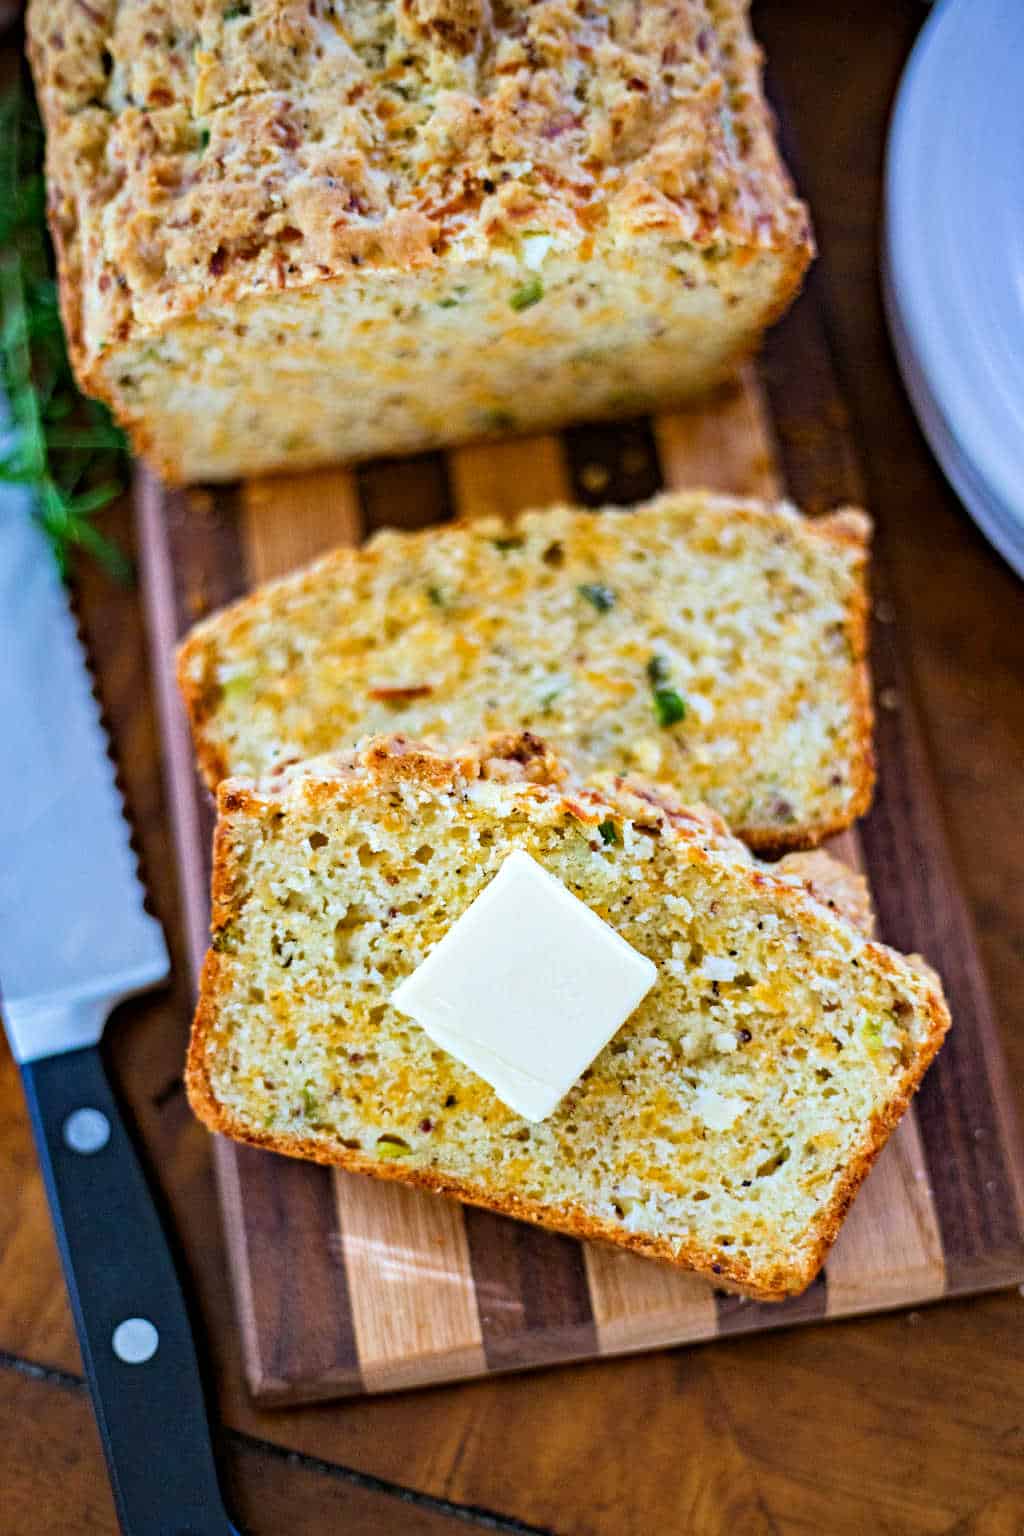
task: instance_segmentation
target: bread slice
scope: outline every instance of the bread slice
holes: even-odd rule
[[[527,728],[544,735],[585,776],[639,772],[719,811],[737,833],[762,850],[807,846],[848,825],[869,803],[873,779],[866,643],[868,518],[850,508],[810,521],[791,508],[696,491],[667,494],[630,512],[595,513],[565,508],[405,533],[381,532],[360,550],[341,549],[197,626],[180,649],[179,673],[200,760],[210,786],[231,774],[256,775],[393,729],[449,744],[492,730]]]
[[[798,1292],[813,1279],[855,1193],[938,1048],[949,1022],[940,984],[928,969],[872,941],[824,904],[843,890],[823,856],[794,855],[773,869],[757,862],[710,811],[690,811],[643,785],[616,780],[603,792],[576,788],[544,744],[527,735],[498,738],[446,757],[399,737],[373,739],[354,752],[293,768],[261,784],[235,779],[219,786],[211,948],[205,963],[187,1070],[189,1100],[215,1131],[287,1154],[414,1184],[585,1238],[598,1238],[694,1269],[763,1300]],[[524,849],[659,967],[654,987],[547,1120],[531,1125],[389,1003],[390,996],[484,888],[513,849]]]
[[[470,438],[644,411],[702,391],[732,369],[794,296],[813,251],[809,220],[777,153],[745,0],[587,0],[345,0],[344,5],[301,0],[31,0],[26,31],[46,133],[50,215],[71,357],[82,388],[107,400],[141,451],[168,480],[212,480],[409,451]]]

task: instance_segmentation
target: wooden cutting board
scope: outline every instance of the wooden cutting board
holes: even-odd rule
[[[927,955],[944,975],[956,1026],[916,1100],[869,1179],[820,1278],[802,1297],[774,1306],[717,1294],[706,1282],[647,1260],[569,1239],[402,1187],[299,1163],[218,1139],[216,1163],[249,1385],[261,1404],[292,1404],[637,1350],[923,1302],[1024,1281],[1024,1166],[996,1031],[969,921],[949,857],[898,651],[899,615],[884,588],[884,530],[878,530],[873,643],[880,781],[873,812],[836,850],[868,871],[884,940]],[[774,334],[760,363],[702,409],[328,472],[255,481],[213,491],[169,492],[141,471],[137,491],[145,590],[161,704],[164,748],[193,974],[205,949],[211,806],[196,777],[170,664],[176,639],[200,616],[337,543],[352,543],[385,523],[405,527],[570,499],[590,504],[640,500],[662,487],[693,484],[769,496],[785,490],[810,512],[864,498],[813,285]]]

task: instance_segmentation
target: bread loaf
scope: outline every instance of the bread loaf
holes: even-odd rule
[[[754,347],[764,326],[789,304],[812,252],[808,220],[775,149],[744,0],[602,0],[582,6],[555,0],[253,0],[119,0],[32,0],[28,20],[30,53],[46,128],[50,210],[70,352],[82,388],[109,401],[139,451],[169,480],[215,480],[389,453],[607,414],[633,414],[705,389]]]
[[[692,811],[639,783],[616,780],[602,792],[579,789],[535,737],[502,737],[445,756],[397,737],[372,739],[355,752],[297,766],[261,783],[230,779],[219,786],[211,950],[206,959],[186,1074],[191,1103],[211,1129],[276,1151],[407,1182],[583,1237],[600,1238],[693,1268],[763,1300],[798,1292],[813,1278],[859,1185],[940,1045],[949,1020],[937,977],[874,941],[837,913],[849,883],[823,855],[793,855],[772,869],[757,862],[710,811]],[[389,998],[490,881],[512,849],[523,849],[659,968],[655,985],[550,1116],[538,1124],[521,1119],[478,1077],[390,1004]],[[863,910],[863,893],[853,881],[853,909]]]
[[[508,523],[486,520],[413,534],[381,533],[360,550],[340,550],[198,625],[180,650],[179,673],[201,762],[210,786],[229,774],[261,775],[289,758],[305,758],[393,729],[449,743],[505,727],[533,729],[553,743],[583,776],[637,771],[719,811],[735,831],[760,848],[804,847],[849,824],[868,805],[873,781],[866,643],[868,520],[850,509],[811,522],[789,508],[694,492],[669,494],[629,513],[557,509]]]

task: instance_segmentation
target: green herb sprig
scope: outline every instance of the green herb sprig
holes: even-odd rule
[[[19,83],[0,94],[0,379],[9,404],[9,425],[0,431],[0,482],[26,486],[33,494],[33,513],[46,533],[63,576],[70,575],[77,552],[87,553],[119,580],[131,579],[131,565],[121,550],[95,527],[94,515],[124,490],[127,468],[127,442],[104,405],[84,398],[77,390],[67,354],[59,310],[53,255],[46,228],[42,129],[31,92]]]

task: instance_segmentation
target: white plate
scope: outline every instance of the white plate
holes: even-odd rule
[[[887,311],[901,369],[928,441],[965,505],[1000,552],[1024,577],[1024,0],[944,0],[922,31],[901,83],[890,129],[886,166],[884,268]]]

